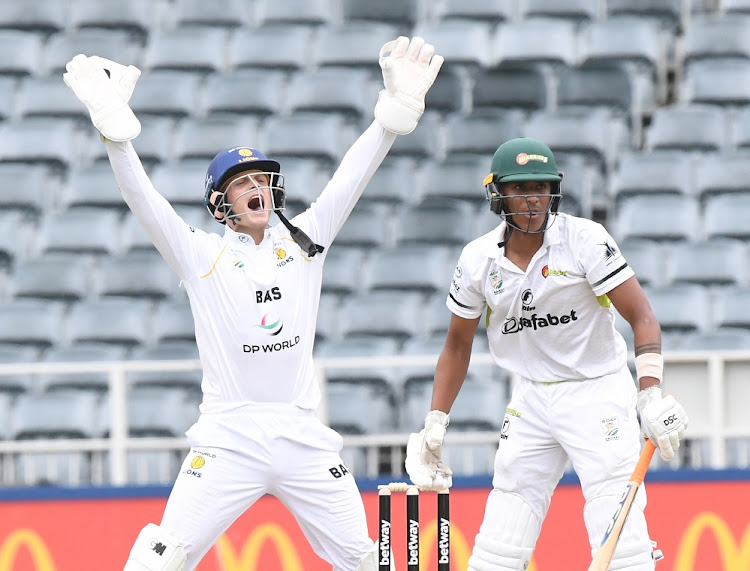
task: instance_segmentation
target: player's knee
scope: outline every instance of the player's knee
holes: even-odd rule
[[[131,550],[129,558],[126,563],[123,571],[183,571],[186,561],[186,553],[176,540],[155,524],[149,523],[140,532]]]
[[[644,511],[644,500],[636,497],[622,531],[609,568],[612,571],[623,569],[635,571],[654,571],[653,545],[649,537]],[[610,523],[621,498],[615,495],[606,495],[594,498],[586,502],[584,509],[584,517],[593,554],[598,547]]]
[[[527,502],[520,495],[493,490],[488,499],[484,520],[477,536],[468,567],[470,571],[510,571],[523,570],[528,567],[541,527],[541,522]]]

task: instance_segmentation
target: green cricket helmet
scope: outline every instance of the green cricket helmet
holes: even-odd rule
[[[533,138],[516,138],[503,143],[496,151],[491,162],[491,173],[485,177],[484,184],[491,211],[503,217],[511,226],[524,231],[529,230],[520,227],[513,222],[512,215],[518,213],[511,211],[501,189],[503,183],[519,181],[539,181],[552,183],[551,199],[548,204],[547,211],[547,217],[556,215],[562,195],[561,190],[561,182],[564,174],[558,171],[554,156],[551,150],[545,143]],[[548,224],[544,224],[539,232],[545,231]],[[539,195],[519,195],[527,198]]]

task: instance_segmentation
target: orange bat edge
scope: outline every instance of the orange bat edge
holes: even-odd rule
[[[612,558],[620,535],[638,490],[643,481],[656,448],[652,441],[647,439],[641,452],[640,457],[629,479],[627,490],[618,506],[610,525],[605,533],[599,548],[595,553],[587,571],[607,571]]]

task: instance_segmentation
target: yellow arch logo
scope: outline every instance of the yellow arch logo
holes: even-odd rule
[[[715,513],[709,512],[702,512],[692,519],[683,536],[678,548],[674,571],[699,571],[704,568],[696,565],[696,553],[700,537],[706,531],[711,530],[717,542],[723,565],[722,569],[729,571],[750,569],[750,524],[745,530],[743,537],[737,543],[731,530],[725,521]]]
[[[268,540],[274,544],[281,565],[278,571],[304,571],[303,565],[300,559],[295,546],[285,531],[276,523],[263,523],[252,531],[242,548],[239,557],[226,535],[222,535],[217,542],[215,548],[218,556],[220,571],[261,571],[258,562],[263,544]]]
[[[24,545],[31,555],[35,567],[35,571],[57,571],[54,562],[43,540],[34,530],[26,528],[19,528],[9,535],[0,548],[0,571],[14,571],[17,554]]]

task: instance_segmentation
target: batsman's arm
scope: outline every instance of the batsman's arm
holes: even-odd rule
[[[452,314],[445,343],[438,360],[435,373],[432,398],[430,410],[439,410],[448,413],[461,389],[467,373],[471,355],[474,338],[480,318],[468,319]]]

